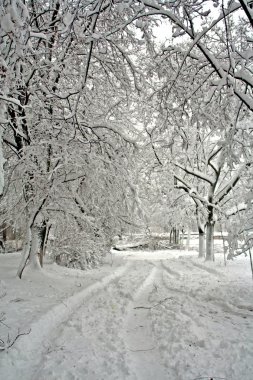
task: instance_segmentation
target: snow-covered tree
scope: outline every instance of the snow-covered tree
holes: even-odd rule
[[[85,180],[93,184],[93,188],[89,190],[95,196],[94,188],[104,186],[109,183],[112,175],[119,179],[123,165],[114,161],[115,155],[127,143],[134,143],[139,132],[130,129],[136,119],[133,96],[136,91],[140,91],[139,81],[141,76],[132,58],[142,42],[126,24],[124,29],[121,27],[130,13],[130,9],[102,1],[88,1],[81,4],[58,0],[24,3],[20,0],[12,1],[6,0],[1,8],[1,91],[0,98],[4,105],[1,120],[3,142],[6,144],[7,172],[6,195],[3,200],[3,207],[11,223],[24,225],[26,240],[22,259],[18,273],[20,277],[28,260],[33,261],[35,266],[39,267],[37,251],[45,245],[47,225],[57,220],[57,211],[52,211],[59,200],[59,193],[67,201],[61,203],[61,212],[67,208],[72,211],[73,204],[82,217],[90,212],[91,206],[88,201],[77,197],[82,190]],[[106,216],[96,214],[95,231],[100,226],[105,233],[106,227],[100,219],[106,219],[110,201],[115,201],[115,194],[110,198],[105,191],[101,198]],[[10,191],[10,184],[15,182],[15,189]],[[14,207],[13,201],[15,197],[19,207]],[[3,168],[2,150],[0,150],[1,163]],[[97,206],[94,198],[92,207]],[[9,203],[13,208],[8,210]],[[3,179],[3,169],[0,173]]]

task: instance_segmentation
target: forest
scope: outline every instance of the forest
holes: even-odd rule
[[[190,0],[162,1],[82,0],[2,0],[0,8],[1,27],[0,32],[0,189],[1,229],[4,242],[8,230],[20,240],[23,251],[17,274],[20,278],[28,261],[35,268],[43,267],[43,258],[50,241],[50,253],[56,261],[84,269],[96,265],[105,251],[112,245],[113,237],[131,231],[172,231],[198,230],[199,236],[199,256],[214,260],[213,237],[216,226],[227,233],[226,251],[230,258],[250,251],[252,244],[252,114],[253,107],[252,40],[253,17],[250,2]]]

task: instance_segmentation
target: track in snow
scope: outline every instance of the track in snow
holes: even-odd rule
[[[82,304],[87,298],[117,279],[124,273],[128,271],[131,264],[127,262],[125,265],[114,270],[113,270],[111,274],[95,282],[80,292],[73,295],[51,309],[31,325],[31,333],[18,340],[14,348],[10,353],[4,352],[0,359],[1,359],[0,368],[0,379],[4,376],[4,380],[12,380],[17,377],[21,380],[36,379],[41,379],[33,375],[33,369],[37,367],[42,359],[46,348],[46,351],[51,351],[48,347],[48,342],[55,336],[55,332],[60,324],[64,325],[70,317]],[[54,347],[54,342],[52,345],[53,350],[58,350],[58,346]],[[30,363],[29,367],[25,363]]]
[[[50,378],[50,380],[59,379],[78,379],[85,378],[85,380],[100,379],[117,379],[134,378],[131,374],[131,362],[128,362],[127,357],[129,349],[126,343],[124,334],[122,330],[128,315],[129,305],[132,305],[134,299],[132,294],[137,294],[149,277],[152,267],[149,263],[144,263],[140,272],[139,263],[134,262],[126,272],[120,277],[85,300],[84,304],[71,317],[68,322],[60,325],[55,333],[55,340],[49,344],[44,353],[43,359],[33,378],[42,380]],[[76,364],[74,371],[72,365],[74,361]],[[55,363],[61,366],[55,366]]]
[[[152,292],[156,292],[156,280],[159,274],[158,270],[155,266],[134,295],[133,300],[129,305],[124,331],[125,335],[125,342],[127,346],[127,360],[131,370],[130,374],[132,379],[146,380],[157,379],[166,379],[166,373],[161,361],[160,354],[157,343],[153,335],[150,314],[151,306],[146,306],[150,304],[150,295]]]
[[[48,330],[43,332],[43,321],[47,321],[53,313],[47,313],[34,327],[35,333],[42,329],[42,333],[29,342],[30,336],[19,341],[19,347],[28,342],[27,360],[31,363],[30,367],[21,361],[17,366],[16,377],[22,380],[117,380],[192,380],[202,376],[230,379],[252,380],[252,369],[249,365],[253,352],[253,328],[252,323],[253,309],[248,298],[243,299],[244,290],[235,288],[233,297],[227,299],[231,286],[231,280],[223,279],[222,272],[191,260],[187,261],[181,259],[153,260],[130,260],[125,266],[65,301],[63,305],[59,305],[54,309],[63,311],[65,302],[68,311],[64,317],[58,316]],[[6,380],[16,378],[5,376]]]

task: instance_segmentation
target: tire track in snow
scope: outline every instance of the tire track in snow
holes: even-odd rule
[[[16,378],[28,380],[34,378],[32,375],[33,370],[40,362],[44,349],[43,342],[47,341],[60,324],[67,320],[74,311],[79,308],[82,303],[86,298],[95,293],[126,273],[131,268],[132,264],[128,262],[124,265],[117,269],[111,274],[97,281],[81,291],[66,299],[62,302],[51,309],[38,320],[31,325],[31,334],[20,337],[11,351],[2,353],[2,359],[6,359],[1,362],[1,370],[8,375],[5,376],[5,380],[12,380]],[[31,363],[31,367],[28,372],[27,365],[23,365],[25,361]],[[11,367],[13,371],[9,371]],[[25,369],[23,372],[23,366]]]
[[[223,276],[221,275],[223,274],[215,269],[211,268],[210,268],[204,265],[191,261],[190,262],[193,266],[198,268],[209,273],[219,277]]]
[[[229,315],[234,315],[232,316],[240,317],[245,319],[249,318],[253,318],[253,316],[252,309],[248,309],[242,308],[228,301],[224,302],[221,302],[220,300],[213,297],[208,297],[207,296],[206,301],[210,302],[214,305],[219,308],[224,312]]]
[[[71,317],[66,324],[61,324],[46,351],[38,369],[32,379],[48,380],[79,379],[91,380],[98,379],[106,379],[115,380],[128,378],[130,371],[125,360],[126,356],[126,348],[121,333],[129,303],[133,301],[133,294],[137,291],[147,277],[147,273],[151,270],[150,264],[142,263],[141,271],[139,263],[131,261],[130,268],[120,277],[90,297],[86,299],[85,305],[81,306]]]
[[[161,261],[161,265],[162,269],[164,269],[166,272],[175,277],[178,279],[182,278],[181,277],[181,274],[170,267],[166,265],[165,265],[163,261]],[[172,263],[172,262],[173,261],[169,262]]]
[[[196,296],[196,293],[194,296],[190,293],[184,293],[193,298],[193,303],[194,301],[203,302],[208,302],[209,306],[211,303],[213,308],[218,308],[218,312],[222,312],[243,318],[253,318],[253,306],[247,305],[240,306],[228,301],[222,303],[219,298],[212,296],[208,296],[202,299]],[[205,272],[213,274],[219,277],[223,276],[222,273],[215,269],[207,267],[204,265],[196,263],[191,260],[186,262],[185,260],[181,260],[183,264],[189,267],[187,268],[197,268],[202,270]],[[172,287],[168,289],[173,291]],[[181,292],[178,289],[177,292]]]
[[[175,294],[183,295],[189,299],[187,300],[191,300],[191,304],[197,304],[199,308],[203,304],[208,304],[208,307],[205,309],[209,312],[206,311],[207,314],[220,314],[224,311],[228,316],[225,318],[229,318],[229,314],[243,318],[253,318],[253,307],[248,306],[243,308],[241,308],[234,304],[228,301],[227,302],[223,302],[218,298],[209,295],[205,297],[200,297],[195,294],[191,294],[192,290],[187,291],[183,289],[176,287],[169,286],[165,280],[163,275],[163,283],[167,290]],[[171,272],[166,270],[166,276],[171,280]],[[182,311],[182,313],[190,317],[190,313]],[[198,267],[198,265],[193,265],[193,267]]]
[[[201,319],[195,313],[191,313],[191,310],[197,309],[202,306],[202,300],[193,295],[188,291],[181,289],[168,286],[163,274],[162,279],[163,286],[172,294],[173,294],[172,301],[168,306],[165,303],[164,307],[169,309],[171,312],[175,311],[175,315],[178,315],[180,313],[186,317],[190,321],[195,325],[200,327],[203,326]],[[166,275],[167,277],[167,272]]]
[[[204,321],[197,312],[202,309],[200,300],[196,300],[188,291],[184,282],[183,288],[179,288],[182,284],[165,271],[163,270],[159,285],[159,298],[163,299],[167,296],[173,295],[159,307],[152,309],[152,321],[159,346],[164,365],[167,369],[168,375],[167,379],[179,380],[183,379],[182,373],[188,373],[190,379],[190,371],[193,365],[193,374],[192,378],[195,378],[194,373],[195,368],[198,368],[198,363],[197,359],[199,352],[206,349],[206,340],[207,340]],[[173,282],[175,287],[168,286],[167,278],[171,284]],[[180,359],[183,355],[184,360]],[[192,363],[195,362],[195,367]]]
[[[161,361],[158,345],[154,338],[152,330],[152,324],[150,316],[150,295],[152,291],[156,291],[155,281],[160,271],[155,265],[143,283],[138,289],[134,295],[133,300],[129,305],[125,325],[124,339],[127,347],[127,360],[131,369],[130,375],[130,379],[147,380],[159,379],[160,380],[167,379],[167,375]]]
[[[160,349],[164,364],[168,369],[169,374],[168,378],[175,380],[182,380],[184,372],[188,374],[189,378],[194,378],[199,377],[198,368],[205,368],[212,374],[212,368],[215,364],[220,370],[219,375],[228,378],[244,378],[234,376],[236,372],[233,367],[237,368],[240,357],[237,353],[238,350],[235,345],[236,341],[240,336],[241,354],[246,356],[245,362],[249,359],[251,346],[248,350],[244,342],[249,342],[249,336],[252,332],[252,327],[251,320],[244,319],[246,313],[250,313],[251,308],[247,305],[245,314],[243,311],[234,313],[229,302],[224,302],[220,299],[209,295],[210,286],[212,282],[217,283],[215,291],[219,297],[218,289],[219,285],[216,278],[213,280],[210,276],[206,277],[206,281],[207,287],[202,288],[201,280],[202,276],[201,270],[194,278],[195,284],[194,290],[196,294],[192,294],[192,290],[187,287],[187,277],[184,281],[184,286],[171,275],[164,271],[161,280],[163,282],[158,284],[159,290],[159,298],[164,298],[171,294],[171,299],[164,303],[159,307],[153,309],[151,314],[155,333],[159,342]],[[240,366],[240,371],[247,366],[244,364]],[[197,292],[197,283],[201,292]],[[191,276],[189,272],[189,281]],[[234,314],[237,318],[233,318]],[[252,377],[244,377],[248,379]]]

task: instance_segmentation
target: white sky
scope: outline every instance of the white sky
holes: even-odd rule
[[[161,43],[165,42],[167,40],[172,38],[172,24],[167,20],[163,18],[161,18],[160,25],[156,27],[153,28],[154,34]],[[205,11],[209,9],[211,10],[211,14],[208,16],[207,21],[208,19],[208,24],[219,16],[221,10],[221,6],[219,4],[219,7],[215,7],[214,8],[212,0],[203,7],[204,12]],[[206,19],[200,20],[202,19],[196,20],[195,18],[195,25],[201,28],[203,28],[203,24],[202,22]],[[176,37],[176,41],[179,41],[181,37],[177,38]],[[227,1],[226,0],[224,3],[225,7],[227,3]]]

